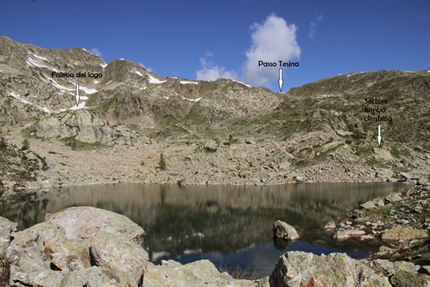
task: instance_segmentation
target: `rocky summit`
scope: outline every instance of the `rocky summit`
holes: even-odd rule
[[[430,71],[414,72],[382,71],[341,75],[294,88],[286,93],[276,93],[266,89],[231,80],[221,79],[211,82],[190,80],[172,76],[161,78],[133,61],[118,59],[107,64],[103,59],[82,48],[72,48],[65,50],[46,49],[29,44],[18,43],[6,37],[0,37],[0,190],[7,190],[56,185],[126,182],[187,184],[233,184],[264,185],[300,182],[394,181],[404,179],[402,173],[411,175],[408,180],[427,180],[430,166],[430,99]]]

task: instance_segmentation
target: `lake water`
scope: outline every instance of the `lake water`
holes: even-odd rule
[[[126,184],[63,187],[20,197],[13,201],[4,202],[0,197],[0,215],[18,223],[18,229],[24,229],[42,221],[46,213],[53,213],[72,206],[92,206],[123,214],[144,228],[146,232],[144,247],[149,253],[151,261],[158,263],[162,259],[173,259],[182,263],[186,263],[201,259],[210,259],[215,265],[229,270],[242,269],[251,270],[261,276],[268,276],[273,269],[279,256],[287,251],[298,250],[317,253],[345,252],[355,258],[364,258],[379,247],[358,241],[335,242],[331,235],[324,232],[322,227],[330,220],[342,217],[365,201],[378,197],[382,197],[391,192],[402,191],[408,187],[403,184],[381,183],[337,183],[335,184],[295,184],[259,187],[249,186],[185,186]],[[272,224],[278,219],[287,222],[298,230],[301,239],[287,246],[275,248],[272,238]]]

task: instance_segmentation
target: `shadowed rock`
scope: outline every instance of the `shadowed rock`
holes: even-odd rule
[[[299,236],[295,228],[288,224],[280,220],[278,220],[274,223],[273,228],[273,233],[275,238],[283,239],[288,240],[295,240],[299,238]]]

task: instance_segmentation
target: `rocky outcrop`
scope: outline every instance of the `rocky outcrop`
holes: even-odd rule
[[[393,263],[386,260],[364,261],[355,260],[343,253],[334,253],[320,256],[309,253],[293,251],[295,252],[289,252],[281,256],[275,268],[270,276],[270,287],[300,287],[309,286],[318,287],[371,286],[389,287],[392,286],[427,286],[429,277],[417,273],[418,267],[410,263],[402,262]],[[413,285],[403,285],[407,277],[412,282],[418,283]]]
[[[36,133],[37,136],[45,139],[65,139],[72,138],[77,141],[84,143],[93,144],[98,143],[109,146],[116,145],[128,145],[149,143],[145,136],[136,133],[124,127],[117,129],[110,126],[107,121],[103,120],[86,110],[79,110],[59,117],[53,116],[44,118],[37,123],[35,127]]]
[[[145,268],[148,261],[148,255],[141,245],[145,233],[143,229],[124,216],[107,211],[91,207],[73,207],[54,214],[48,214],[45,221],[23,231],[12,233],[13,240],[7,249],[6,255],[11,264],[10,286],[16,286],[122,286],[141,286],[143,281]]]
[[[11,189],[16,190],[23,189],[27,183],[28,184],[37,180],[37,172],[48,169],[45,160],[35,153],[29,150],[23,143],[19,143],[20,147],[6,140],[0,136],[0,195],[5,190]]]
[[[48,164],[53,170],[30,175],[46,185],[82,184],[106,182],[129,182],[199,184],[269,185],[296,182],[349,182],[392,181],[401,172],[406,171],[424,183],[430,170],[429,142],[425,123],[429,122],[427,107],[416,102],[427,102],[430,74],[426,72],[406,73],[399,71],[382,71],[338,76],[302,86],[281,94],[259,87],[254,87],[227,79],[212,81],[192,81],[175,77],[160,78],[139,64],[129,60],[119,59],[107,64],[101,58],[82,48],[63,50],[47,49],[15,42],[7,37],[0,37],[0,135],[19,142],[29,138],[40,146],[36,153],[51,160]],[[403,118],[400,123],[384,129],[384,141],[382,147],[377,147],[374,120],[363,121],[363,95],[375,95],[388,102],[384,115],[396,119]],[[101,146],[111,148],[103,160],[92,160],[92,165],[78,166],[86,156],[81,153],[54,152],[53,149],[65,150],[64,144],[78,151],[97,149]],[[132,162],[120,163],[129,170],[111,170],[103,168],[120,157],[115,153],[118,147],[141,147],[131,156],[131,149],[121,155],[140,159]],[[169,161],[168,171],[161,171],[152,165],[139,164],[154,161],[148,150],[164,153]],[[99,76],[74,77],[56,76],[54,71],[74,73],[85,71]],[[8,179],[5,185],[8,190],[20,180]],[[80,88],[80,100],[77,106],[75,97],[76,83]],[[411,101],[393,95],[412,94]],[[404,137],[410,130],[414,130],[415,137]],[[6,162],[6,168],[14,163]]]

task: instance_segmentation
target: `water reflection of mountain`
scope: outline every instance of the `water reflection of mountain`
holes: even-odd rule
[[[230,253],[255,243],[266,243],[271,237],[271,226],[276,219],[281,219],[295,226],[301,234],[306,234],[310,230],[322,227],[326,222],[355,208],[358,204],[367,200],[400,189],[402,185],[386,184],[363,184],[348,183],[344,184],[306,184],[262,187],[236,186],[188,186],[184,187],[164,185],[144,185],[132,184],[64,187],[59,190],[44,194],[40,192],[19,198],[13,202],[2,202],[0,209],[1,215],[19,223],[20,230],[44,220],[45,213],[58,211],[69,206],[89,205],[113,211],[125,215],[143,227],[147,233],[145,245],[150,252],[163,251],[174,257],[196,250],[203,252],[217,251],[224,253]]]

